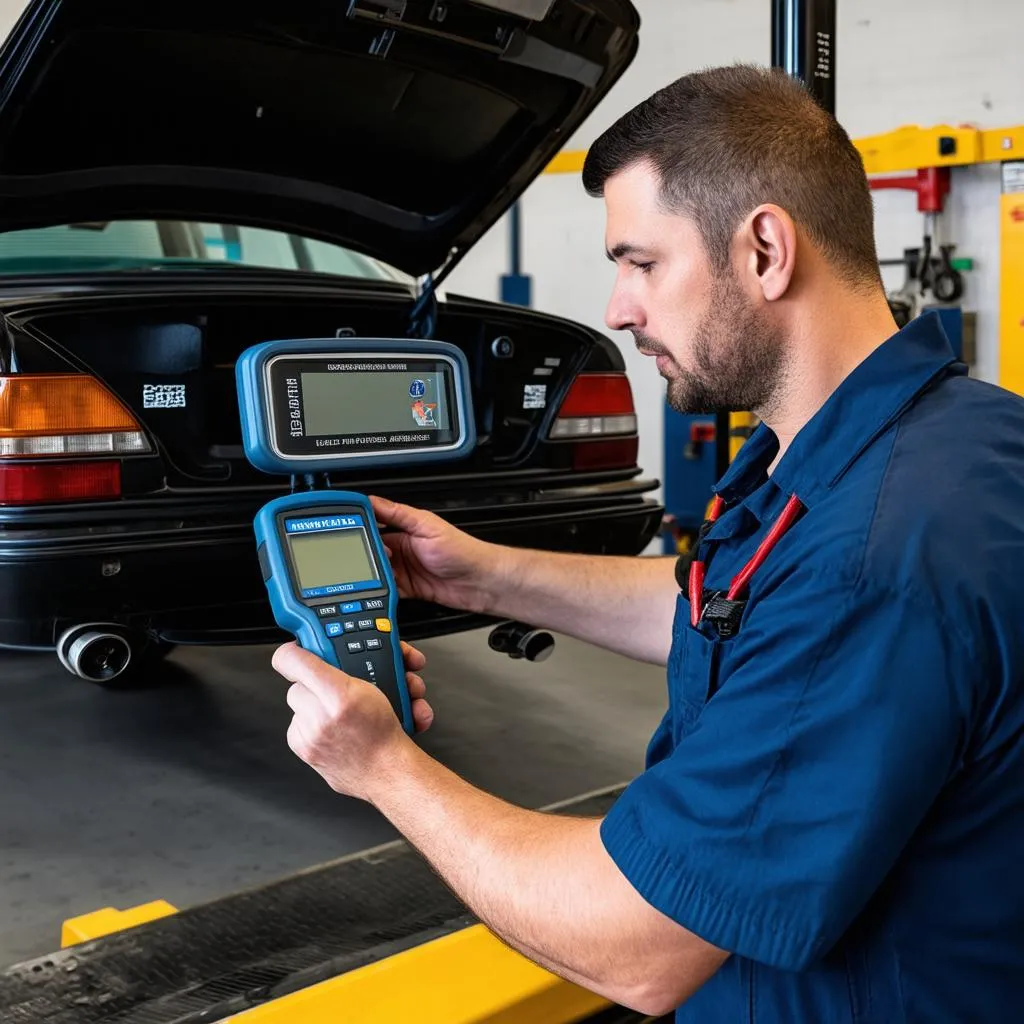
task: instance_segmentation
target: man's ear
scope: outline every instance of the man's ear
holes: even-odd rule
[[[791,286],[795,268],[798,236],[795,224],[787,212],[775,204],[762,204],[748,216],[740,230],[740,239],[746,254],[745,263],[747,272],[761,290],[766,301],[776,301],[785,296]]]

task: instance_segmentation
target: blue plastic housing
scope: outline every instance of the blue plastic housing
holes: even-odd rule
[[[354,466],[373,467],[391,464],[409,465],[458,459],[470,453],[477,442],[471,395],[469,364],[464,354],[457,346],[441,341],[406,339],[326,338],[321,339],[282,340],[260,343],[245,350],[236,360],[235,374],[245,456],[254,467],[270,474],[289,475],[346,470]],[[323,352],[342,359],[358,355],[407,355],[414,358],[442,357],[450,360],[455,370],[458,437],[456,446],[442,450],[364,454],[353,452],[345,455],[335,452],[322,458],[288,459],[275,451],[271,434],[269,401],[265,384],[265,367],[276,356],[304,355]]]
[[[268,593],[275,620],[281,628],[292,633],[302,648],[316,654],[329,664],[341,668],[335,649],[328,639],[317,613],[299,600],[292,589],[290,571],[278,531],[277,518],[283,512],[302,514],[303,510],[333,504],[359,507],[363,510],[366,534],[372,544],[383,587],[387,588],[387,613],[393,627],[390,644],[399,701],[392,703],[405,731],[411,735],[414,731],[410,699],[406,685],[404,664],[397,629],[398,591],[386,552],[381,541],[371,503],[365,496],[355,492],[322,490],[291,494],[272,501],[261,508],[253,522],[258,548],[263,550],[263,570]]]

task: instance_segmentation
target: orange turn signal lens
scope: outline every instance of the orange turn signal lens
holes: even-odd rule
[[[96,378],[80,374],[22,375],[0,376],[0,439],[16,437],[21,438],[49,435],[60,436],[88,433],[138,432],[142,429],[130,412]]]

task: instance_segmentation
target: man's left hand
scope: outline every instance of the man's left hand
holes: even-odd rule
[[[375,686],[341,671],[294,643],[287,643],[274,652],[273,668],[292,683],[286,700],[294,713],[287,736],[289,746],[295,754],[318,772],[336,792],[370,801],[373,786],[410,741],[384,694]],[[420,651],[403,642],[402,647],[416,731],[429,729],[434,713],[425,699],[426,686],[418,674],[427,661]]]

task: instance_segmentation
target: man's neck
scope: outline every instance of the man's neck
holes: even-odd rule
[[[786,372],[778,393],[767,408],[755,412],[778,438],[779,450],[769,469],[770,474],[784,456],[795,437],[820,409],[848,375],[898,330],[884,295],[865,297],[847,293],[818,304],[818,309],[808,307],[792,326]]]

